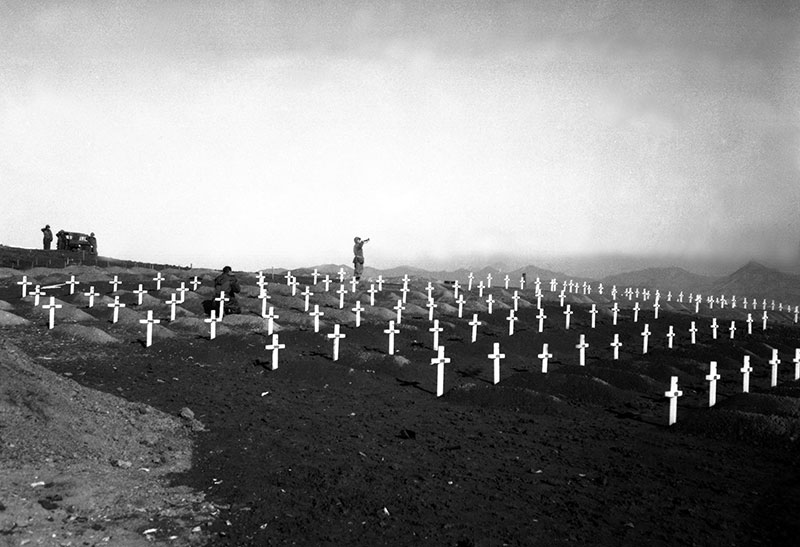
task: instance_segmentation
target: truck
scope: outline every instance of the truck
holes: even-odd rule
[[[59,233],[63,236],[58,239],[58,249],[74,251],[83,251],[92,252],[92,246],[88,239],[89,235],[84,233],[64,231],[63,230]]]

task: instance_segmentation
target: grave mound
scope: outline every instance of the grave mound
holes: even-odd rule
[[[387,322],[396,319],[396,312],[385,308],[375,306],[377,307],[368,307],[363,311],[364,316],[372,320],[375,320],[381,322]]]
[[[225,326],[242,328],[254,332],[261,332],[266,330],[266,324],[267,320],[259,316],[238,314],[230,314],[224,316],[222,322]]]
[[[714,439],[746,443],[751,445],[783,448],[796,445],[796,441],[800,436],[800,419],[780,416],[716,408],[710,409],[703,409],[680,416],[676,426],[679,431],[688,432]]]
[[[169,323],[171,329],[179,329],[197,333],[202,336],[207,337],[210,332],[210,324],[199,318],[193,317],[181,317],[172,322]],[[233,331],[228,327],[219,323],[216,324],[215,331],[216,335],[230,334]]]
[[[0,310],[6,311],[10,311],[15,307],[6,301],[2,300],[0,300]]]
[[[99,328],[86,326],[75,324],[61,324],[54,327],[53,331],[59,334],[65,335],[72,338],[91,343],[102,344],[107,344],[120,343],[120,340],[112,336]]]
[[[505,386],[531,389],[535,391],[555,396],[562,400],[577,401],[584,403],[606,406],[626,403],[636,398],[637,394],[622,390],[597,377],[571,374],[564,374],[557,372],[551,372],[546,374],[534,373],[519,373],[503,381]]]
[[[793,397],[776,395],[771,392],[769,393],[741,393],[728,398],[718,404],[717,407],[727,410],[759,414],[774,415],[795,418],[800,418],[800,399]]]
[[[29,325],[30,321],[22,317],[16,315],[10,312],[4,310],[0,310],[0,327],[5,327],[23,325]]]
[[[0,279],[6,279],[20,277],[20,280],[23,274],[19,271],[15,269],[2,267],[4,268],[0,268]]]
[[[505,386],[501,389],[489,384],[468,382],[454,388],[446,393],[446,400],[470,406],[478,406],[486,408],[496,408],[537,415],[579,416],[582,412],[570,405],[559,397],[522,387]]]

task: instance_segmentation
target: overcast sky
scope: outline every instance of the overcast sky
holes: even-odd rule
[[[606,252],[695,254],[759,259],[797,257],[800,250],[800,16],[797,2],[653,1],[462,1],[112,2],[0,0],[0,244],[40,247],[42,227],[97,233],[101,254],[121,258],[239,269],[351,262],[353,236],[373,238],[365,248],[368,266],[387,267],[504,253],[528,256]]]

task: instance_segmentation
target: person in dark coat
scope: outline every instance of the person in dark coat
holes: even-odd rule
[[[57,250],[67,250],[67,235],[64,230],[60,230],[56,233],[57,241]]]
[[[87,239],[90,245],[90,254],[97,255],[97,241],[94,232],[91,232]]]
[[[363,272],[364,264],[363,245],[370,240],[369,239],[363,240],[359,237],[355,237],[354,240],[353,252],[354,256],[353,260],[354,268],[354,277],[358,282]]]
[[[49,224],[40,230],[43,232],[43,250],[50,250],[51,246],[51,243],[53,239],[53,235],[51,230]]]
[[[239,283],[230,266],[225,266],[220,275],[216,277],[214,281],[215,297],[219,297],[224,290],[225,296],[231,300],[225,304],[225,312],[229,314],[241,313],[241,308],[235,295],[241,291]]]

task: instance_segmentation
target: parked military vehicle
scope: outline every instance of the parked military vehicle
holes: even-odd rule
[[[62,250],[81,251],[85,251],[89,252],[92,250],[92,246],[89,241],[89,235],[84,233],[61,231],[62,238],[58,238],[58,249]]]

